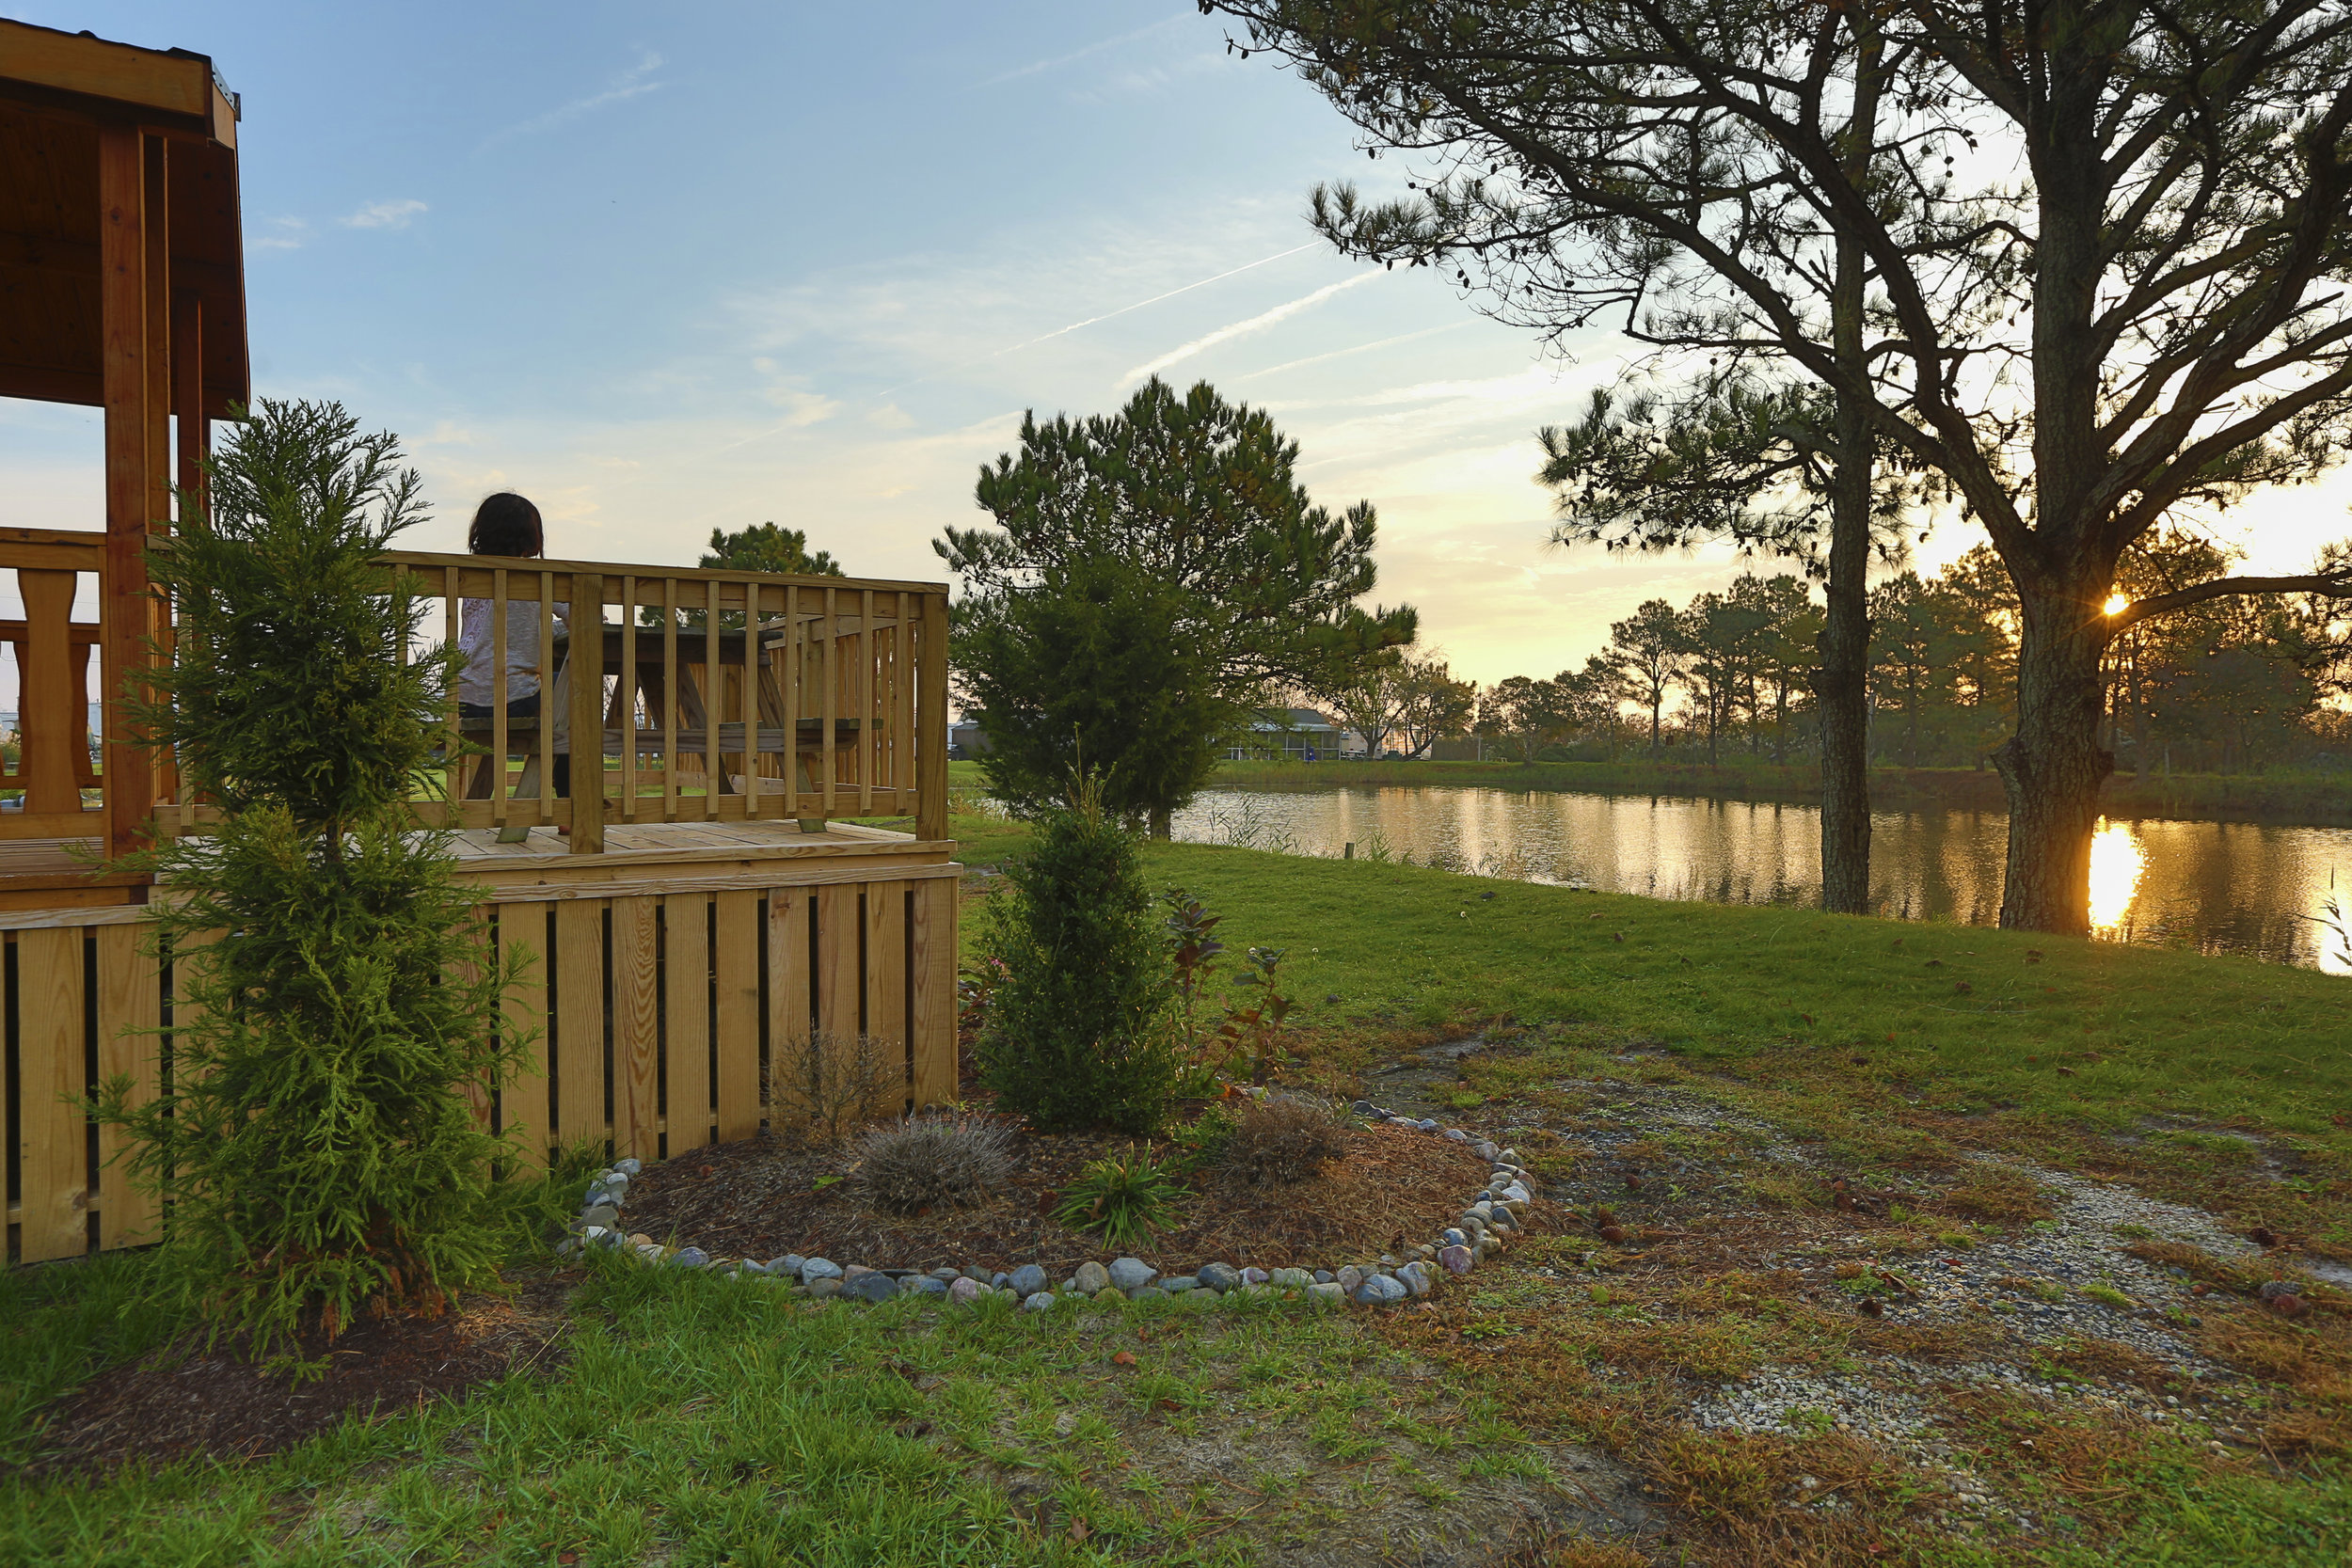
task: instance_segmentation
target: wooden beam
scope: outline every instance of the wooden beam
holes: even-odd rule
[[[181,492],[200,495],[203,483],[202,463],[210,456],[210,420],[201,383],[203,335],[203,295],[197,290],[174,287],[172,327],[173,411],[176,417],[177,483]]]
[[[143,555],[149,529],[152,474],[162,456],[150,451],[151,426],[149,235],[151,193],[143,133],[133,127],[104,126],[99,133],[102,372],[105,397],[103,449],[107,565],[102,594],[102,692],[110,702],[142,654],[148,599]],[[119,855],[133,848],[152,802],[152,768],[137,749],[111,738],[104,756],[109,854]]]

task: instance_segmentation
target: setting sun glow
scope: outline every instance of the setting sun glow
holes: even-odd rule
[[[2103,612],[2109,616],[2119,613],[2132,602],[2121,593],[2110,594],[2103,607]]]
[[[2090,874],[2090,921],[2094,929],[2109,929],[2120,924],[2129,912],[2146,868],[2146,853],[2136,835],[2127,825],[2102,820],[2092,840]]]

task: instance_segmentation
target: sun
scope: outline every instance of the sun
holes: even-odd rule
[[[2103,611],[2106,615],[2112,616],[2118,614],[2132,602],[2124,595],[2117,593],[2110,595],[2103,606]]]

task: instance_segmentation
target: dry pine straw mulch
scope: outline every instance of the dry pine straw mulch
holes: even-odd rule
[[[1124,1137],[1022,1134],[1016,1143],[1015,1170],[1005,1190],[984,1205],[896,1217],[863,1205],[847,1149],[792,1143],[768,1134],[684,1153],[648,1170],[631,1186],[621,1223],[629,1232],[760,1261],[788,1253],[880,1267],[927,1270],[945,1265],[1009,1269],[1038,1261],[1057,1277],[1113,1250],[1099,1236],[1057,1223],[1049,1214],[1088,1163],[1129,1148]],[[1347,1131],[1347,1152],[1309,1180],[1290,1185],[1249,1185],[1216,1169],[1192,1175],[1171,1227],[1129,1251],[1166,1273],[1187,1273],[1211,1260],[1259,1266],[1335,1266],[1428,1242],[1483,1189],[1491,1167],[1464,1144],[1391,1126]],[[821,1178],[850,1178],[818,1186]]]
[[[17,1473],[26,1477],[104,1470],[134,1460],[163,1464],[197,1453],[222,1460],[257,1459],[278,1453],[355,1416],[365,1418],[414,1409],[524,1370],[548,1372],[562,1365],[563,1304],[570,1286],[560,1279],[535,1278],[520,1282],[513,1296],[470,1296],[440,1317],[399,1316],[364,1319],[331,1341],[307,1339],[301,1354],[329,1363],[325,1376],[303,1381],[267,1368],[226,1341],[208,1349],[201,1329],[151,1354],[103,1372],[47,1408],[37,1447],[40,1456]]]

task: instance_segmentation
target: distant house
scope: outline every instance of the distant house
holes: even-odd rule
[[[951,725],[949,732],[948,755],[952,760],[969,760],[993,750],[979,719],[969,718]]]
[[[1295,707],[1260,710],[1231,744],[1226,754],[1229,760],[1332,760],[1362,749],[1361,738],[1315,709]]]

